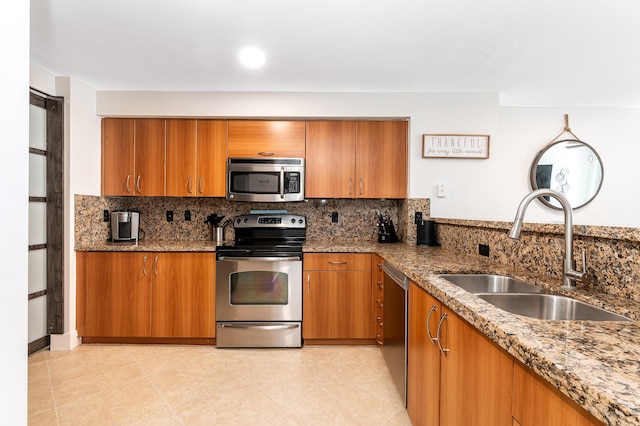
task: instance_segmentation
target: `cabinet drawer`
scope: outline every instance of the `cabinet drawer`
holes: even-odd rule
[[[370,271],[371,261],[371,255],[369,254],[341,253],[317,253],[313,254],[304,254],[304,270],[314,270],[337,271],[357,270]]]

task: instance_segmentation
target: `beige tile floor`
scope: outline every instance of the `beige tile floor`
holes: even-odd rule
[[[306,346],[302,349],[220,349],[204,346],[125,345],[83,345],[69,352],[40,351],[29,358],[29,425],[335,425],[412,425],[392,382],[379,349],[372,346]]]

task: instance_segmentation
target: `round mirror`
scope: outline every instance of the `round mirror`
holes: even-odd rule
[[[573,209],[581,207],[590,202],[597,194],[602,186],[603,176],[603,166],[600,158],[596,151],[589,145],[579,140],[571,139],[551,143],[538,153],[532,164],[530,173],[531,185],[534,190],[542,188],[549,188],[562,194],[567,198]],[[561,209],[561,205],[556,199],[549,197],[538,198],[546,205],[553,208]]]

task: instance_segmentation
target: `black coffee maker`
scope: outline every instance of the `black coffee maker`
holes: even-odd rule
[[[393,243],[399,241],[392,221],[387,215],[386,219],[382,214],[378,214],[378,221],[377,225],[378,229],[378,243]]]
[[[417,223],[417,245],[437,246],[441,245],[437,242],[436,231],[436,225],[435,221],[431,220],[418,220]]]

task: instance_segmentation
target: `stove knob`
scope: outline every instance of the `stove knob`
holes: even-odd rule
[[[299,219],[299,223],[302,224],[303,224],[303,219]]]
[[[241,219],[237,219],[236,222],[236,223],[240,224],[241,223]]]
[[[244,223],[248,223],[249,219],[248,221],[248,218],[245,218],[244,221]]]
[[[291,221],[292,224],[295,224],[296,221],[295,218],[292,218]]]

